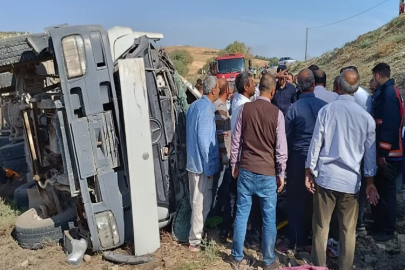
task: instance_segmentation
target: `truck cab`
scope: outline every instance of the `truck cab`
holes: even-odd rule
[[[148,236],[136,235],[135,227],[151,234],[150,238],[159,241],[158,229],[167,225],[175,214],[178,202],[188,196],[188,180],[186,170],[185,130],[186,92],[188,88],[176,71],[170,59],[163,49],[157,49],[155,42],[163,38],[162,34],[138,32],[126,27],[115,27],[107,31],[100,26],[95,25],[73,26],[63,25],[45,29],[44,33],[20,36],[0,41],[0,73],[12,75],[15,94],[12,102],[17,110],[19,125],[13,125],[17,131],[23,134],[28,163],[36,189],[39,203],[21,215],[16,221],[15,236],[18,243],[25,248],[40,248],[44,239],[59,241],[66,231],[75,231],[75,237],[85,239],[89,248],[95,251],[112,249],[134,239]],[[153,252],[156,246],[142,249],[147,243],[138,241],[138,255]]]
[[[219,78],[223,78],[227,79],[227,81],[231,82],[235,80],[236,76],[240,73],[244,71],[251,66],[251,61],[245,59],[245,54],[228,54],[216,57],[214,62],[212,62],[210,66],[211,74],[215,75]]]

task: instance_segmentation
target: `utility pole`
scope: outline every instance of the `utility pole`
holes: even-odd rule
[[[308,40],[308,28],[306,28],[306,38],[305,53],[305,61],[307,61],[307,54]]]

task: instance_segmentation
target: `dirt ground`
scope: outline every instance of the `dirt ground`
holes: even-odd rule
[[[135,266],[117,265],[103,260],[101,253],[93,254],[87,253],[91,256],[88,262],[84,262],[79,266],[71,266],[66,263],[66,256],[60,245],[50,243],[44,248],[40,250],[28,250],[20,248],[12,237],[15,219],[21,212],[16,209],[12,201],[13,190],[18,186],[18,182],[10,182],[0,186],[0,258],[0,269],[41,269],[45,270],[64,269],[92,269],[115,270],[119,269],[160,270],[166,269],[171,270],[212,269],[224,270],[231,268],[228,262],[231,251],[231,242],[224,244],[217,240],[218,230],[207,230],[207,238],[204,242],[205,250],[197,254],[189,252],[186,245],[181,245],[172,239],[170,232],[161,231],[161,248],[153,256],[154,260],[147,264]],[[357,240],[355,263],[356,269],[390,269],[394,270],[405,269],[405,213],[405,203],[399,195],[398,206],[397,239],[384,244],[376,244],[369,235],[358,235]],[[293,266],[308,262],[310,253],[306,252],[282,251],[284,233],[280,231],[278,243],[276,247],[278,250],[277,254],[283,264],[287,266]],[[260,259],[262,259],[260,252],[252,250],[245,250],[246,254],[244,265],[244,269],[261,269]],[[328,265],[330,269],[337,269],[337,259],[329,258]],[[130,253],[132,249],[129,245],[116,251],[122,253]]]

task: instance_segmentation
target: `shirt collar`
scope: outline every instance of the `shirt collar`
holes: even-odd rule
[[[318,86],[315,86],[315,90],[319,89],[323,90],[327,90],[328,91],[326,88],[320,85],[316,85]]]
[[[261,99],[259,100],[264,100],[270,102],[272,101],[268,98],[261,96],[260,95],[257,99],[257,100]]]
[[[215,111],[215,106],[214,105],[212,101],[211,103],[211,100],[205,95],[203,95],[202,99],[208,102],[211,106],[211,109],[212,107]]]
[[[300,99],[305,98],[315,97],[315,94],[313,93],[303,93],[300,95]]]
[[[339,95],[337,99],[338,100],[346,100],[355,101],[354,97],[350,95],[345,94],[343,95]]]
[[[238,93],[236,97],[236,100],[245,101],[247,102],[252,101],[250,99],[243,95],[239,93]]]
[[[278,86],[276,90],[283,90],[288,88],[288,86],[289,88],[291,84],[288,82],[286,82],[285,86],[282,88]]]

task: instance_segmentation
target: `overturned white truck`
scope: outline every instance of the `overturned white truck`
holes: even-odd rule
[[[65,230],[74,231],[77,238],[85,239],[89,248],[94,251],[109,250],[135,238],[135,255],[141,255],[153,252],[159,243],[158,227],[163,227],[171,221],[179,201],[187,197],[188,178],[185,169],[186,156],[185,145],[185,111],[189,103],[199,97],[199,92],[185,85],[164,50],[155,48],[154,41],[163,38],[160,34],[135,32],[125,27],[115,27],[107,31],[100,26],[71,26],[63,25],[45,29],[44,33],[15,37],[0,41],[0,72],[11,78],[16,93],[11,103],[18,105],[22,129],[29,162],[40,203],[20,216],[16,221],[15,238],[23,248],[40,248],[44,239],[61,240]]]

